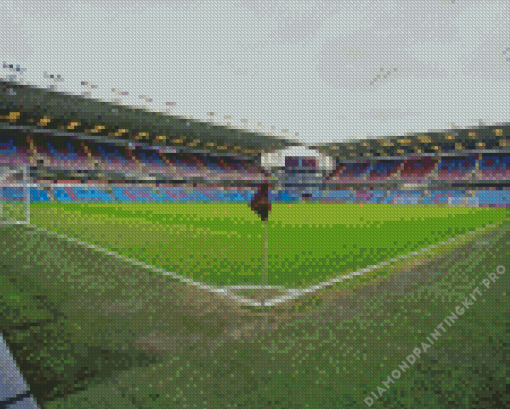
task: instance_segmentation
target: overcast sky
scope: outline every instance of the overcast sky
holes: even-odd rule
[[[320,1],[194,0],[0,0],[0,61],[19,66],[26,82],[48,87],[53,80],[47,77],[60,75],[63,81],[57,83],[58,89],[78,93],[91,92],[93,97],[109,100],[120,97],[126,105],[143,104],[140,94],[152,99],[152,109],[165,110],[168,102],[176,103],[172,112],[191,115],[196,119],[209,119],[208,112],[215,112],[217,122],[225,123],[224,115],[233,117],[234,125],[255,129],[260,122],[262,131],[270,133],[270,126],[290,137],[297,131],[299,141],[311,144],[442,129],[477,125],[481,119],[484,123],[509,122],[510,113],[510,2],[506,0],[324,0]],[[21,73],[1,68],[0,74],[3,78]],[[303,154],[304,150],[299,148],[288,153]],[[240,119],[247,119],[249,125],[243,125]]]

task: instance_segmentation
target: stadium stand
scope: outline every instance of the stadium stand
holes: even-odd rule
[[[372,165],[369,171],[369,179],[372,181],[382,180],[383,181],[389,178],[393,175],[397,174],[399,168],[403,162],[401,161],[379,161]]]
[[[510,177],[510,155],[506,154],[484,154],[480,162],[479,168],[481,172],[480,178],[483,180],[495,180]]]
[[[463,180],[471,176],[471,172],[475,170],[476,160],[473,156],[463,156],[461,157],[450,157],[442,158],[439,163],[439,180]]]
[[[405,160],[400,170],[399,178],[406,180],[418,181],[425,180],[430,174],[434,170],[437,163],[437,159],[429,157],[424,157],[422,158],[412,158]]]
[[[52,185],[33,187],[30,194],[34,201],[121,201],[248,200],[253,188],[231,189],[210,186],[236,183],[244,186],[264,180],[271,174],[263,170],[259,161],[262,145],[257,138],[227,128],[215,129],[202,123],[146,112],[133,113],[130,109],[77,98],[66,100],[66,96],[3,81],[5,86],[17,92],[0,93],[0,121],[3,127],[0,136],[0,162],[11,164],[27,163],[31,165],[31,172],[36,184],[43,180],[50,181]],[[315,158],[287,157],[285,168],[278,175],[279,190],[270,193],[274,200],[336,200],[353,203],[397,203],[461,204],[487,206],[508,204],[508,186],[503,184],[510,175],[508,144],[508,124],[468,129],[390,137],[310,147],[336,160],[335,169],[327,176],[315,171],[313,175],[288,169],[294,167],[316,167]],[[142,181],[161,181],[168,184],[180,181],[187,186],[135,186]],[[120,110],[134,125],[120,131],[116,123]],[[274,149],[293,145],[287,141],[266,138],[262,149],[267,149],[266,142],[270,142]],[[220,149],[204,149],[209,145],[216,145],[216,137],[229,139]],[[175,136],[184,126],[188,135],[179,139]],[[104,186],[92,187],[102,179],[109,182]],[[149,128],[152,123],[161,123],[161,129]],[[91,106],[99,115],[90,118]],[[405,184],[422,186],[413,190]],[[38,111],[41,104],[46,107],[43,113]],[[73,105],[73,110],[66,112],[69,103]],[[213,139],[206,136],[215,132]],[[473,182],[484,182],[476,187]],[[158,146],[166,148],[158,152]]]

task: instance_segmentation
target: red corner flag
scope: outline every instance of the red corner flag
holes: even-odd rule
[[[254,212],[258,214],[262,221],[268,221],[269,212],[271,211],[271,205],[269,199],[269,182],[265,182],[261,184],[258,191],[254,197],[251,203],[251,208]]]

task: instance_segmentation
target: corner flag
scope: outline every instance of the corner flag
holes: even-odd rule
[[[262,267],[261,282],[262,286],[267,285],[268,281],[268,217],[271,210],[271,205],[269,199],[269,185],[268,181],[261,184],[251,203],[251,209],[258,214],[261,219],[264,223],[265,233],[262,237]],[[264,306],[265,302],[264,295],[261,300],[261,306]]]
[[[269,199],[269,182],[265,182],[261,184],[258,191],[254,197],[251,203],[251,208],[254,212],[258,214],[262,221],[268,222],[269,213],[271,210],[271,205]]]

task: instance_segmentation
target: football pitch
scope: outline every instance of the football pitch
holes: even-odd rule
[[[457,220],[456,210],[468,216],[462,229],[473,230],[473,215],[498,225],[435,247],[430,258],[412,257],[386,267],[388,274],[349,289],[341,283],[266,310],[247,309],[221,295],[215,295],[178,281],[166,282],[165,277],[95,251],[25,226],[5,226],[0,229],[1,264],[0,285],[0,328],[31,390],[42,409],[111,408],[142,409],[184,408],[261,409],[365,407],[364,398],[374,397],[374,408],[416,407],[433,409],[450,407],[453,400],[471,407],[504,407],[506,339],[505,324],[508,314],[508,273],[503,275],[486,289],[482,282],[507,264],[509,219],[500,220],[501,209],[435,208],[433,220],[447,232],[446,221]],[[440,338],[379,398],[373,396],[391,373],[478,287],[483,295]],[[295,206],[295,218],[309,218],[319,220],[329,206],[368,219],[368,214],[377,212],[380,206],[310,205]],[[425,210],[408,207],[408,218],[425,217]],[[92,227],[98,225],[88,213],[78,219]],[[261,224],[248,210],[243,222]],[[151,208],[140,205],[127,205],[130,213]],[[271,217],[274,223],[279,206],[282,213],[293,209],[278,204]],[[212,205],[212,212],[228,211],[230,205]],[[180,213],[178,217],[196,219],[196,213]],[[65,205],[59,209],[63,219],[70,213]],[[403,226],[400,233],[413,237]],[[443,373],[455,373],[444,381]],[[489,405],[474,405],[492,399]],[[58,207],[47,206],[46,214]],[[93,204],[83,209],[102,208]],[[416,395],[417,384],[423,392]]]
[[[26,207],[24,204],[19,202],[15,203],[4,203],[0,200],[0,224],[7,224],[13,221],[15,222],[22,221],[26,219]]]
[[[79,204],[47,203],[31,205],[31,224],[85,242],[126,257],[202,283],[217,286],[248,285],[261,285],[261,260],[264,225],[246,204],[208,203],[124,204]],[[304,288],[424,248],[460,234],[503,220],[508,213],[506,208],[484,208],[364,204],[281,203],[273,205],[269,220],[268,285],[290,288]]]

